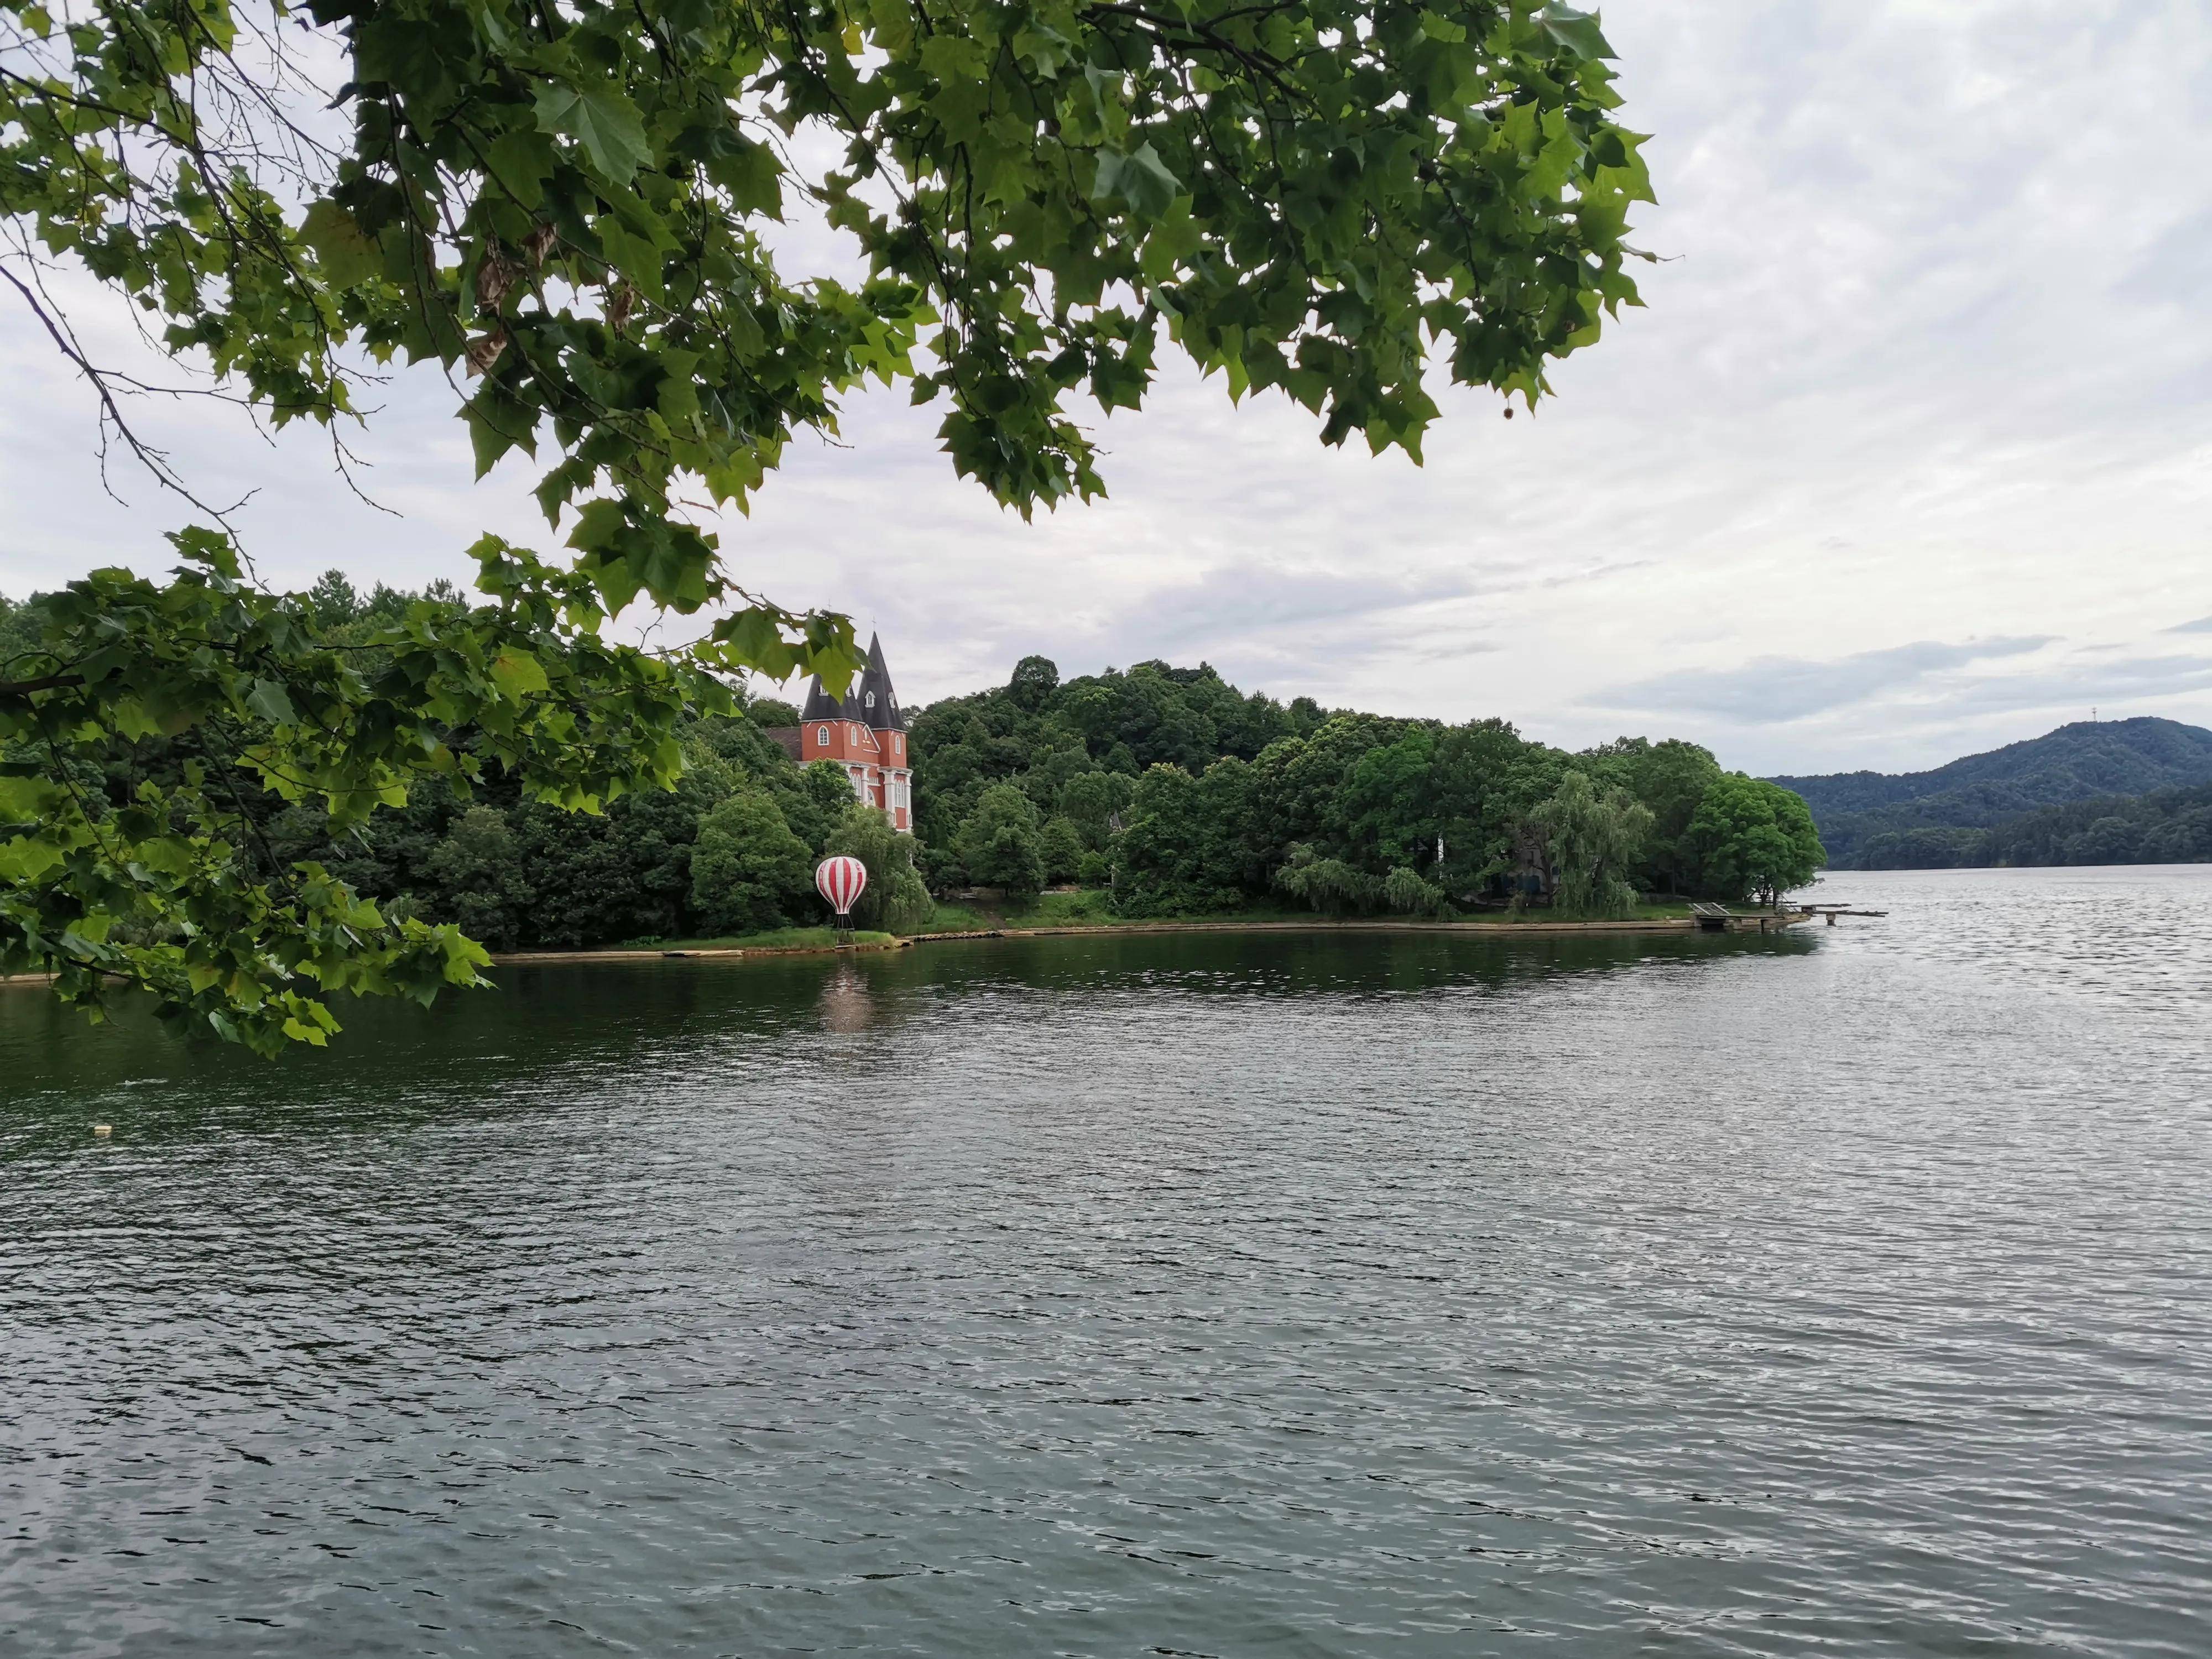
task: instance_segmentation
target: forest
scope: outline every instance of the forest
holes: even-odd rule
[[[1822,859],[1809,814],[1794,793],[1722,769],[1709,752],[1687,742],[1627,738],[1576,755],[1531,741],[1499,719],[1458,724],[1323,709],[1312,700],[1242,693],[1208,666],[1180,669],[1156,660],[1062,682],[1050,660],[1024,658],[1003,687],[931,704],[911,720],[921,864],[940,891],[973,884],[1020,894],[1068,881],[1109,890],[1115,909],[1129,915],[1223,913],[1265,901],[1327,913],[1431,915],[1516,905],[1588,917],[1625,915],[1648,896],[1770,898],[1810,880]]]
[[[1882,834],[1869,839],[1861,855],[1867,868],[1942,868],[2212,862],[2212,785],[2068,802],[2017,815],[1987,829],[1917,829]]]
[[[1572,754],[1524,738],[1504,721],[1395,719],[1240,692],[1210,669],[1148,662],[1063,682],[1052,662],[1032,655],[1000,687],[925,706],[910,716],[917,834],[895,836],[833,764],[797,765],[764,731],[797,720],[789,703],[739,695],[734,714],[695,715],[680,724],[683,769],[674,789],[624,793],[591,814],[530,799],[494,768],[476,782],[433,776],[362,825],[335,835],[321,805],[248,789],[241,859],[262,874],[315,866],[390,913],[453,925],[495,951],[758,934],[822,921],[812,866],[832,851],[861,856],[872,874],[857,924],[906,933],[928,926],[939,897],[983,889],[1016,912],[1050,886],[1093,889],[1121,916],[1222,915],[1253,907],[1427,916],[1513,907],[1583,918],[1627,915],[1654,896],[1767,900],[1811,878],[1821,859],[1810,815],[1796,794],[1723,769],[1697,745],[1635,738]],[[333,570],[306,598],[313,628],[325,645],[343,648],[420,607],[465,607],[459,588],[360,592]],[[111,746],[97,789],[119,809],[143,784],[192,765],[194,742],[151,736]],[[0,603],[0,659],[28,647],[39,607]]]

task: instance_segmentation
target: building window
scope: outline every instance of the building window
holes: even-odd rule
[[[872,709],[875,707],[876,699],[874,692],[871,691],[866,694],[865,700],[865,706]]]
[[[830,740],[830,729],[825,726],[819,728],[817,732],[817,746],[827,746]]]
[[[892,748],[895,755],[902,754],[902,738],[896,734],[892,737]]]

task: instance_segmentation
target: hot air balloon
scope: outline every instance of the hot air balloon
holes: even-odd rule
[[[840,934],[850,933],[850,908],[866,889],[866,868],[860,860],[848,855],[838,855],[826,859],[817,867],[816,880],[817,890],[836,914],[836,926]]]

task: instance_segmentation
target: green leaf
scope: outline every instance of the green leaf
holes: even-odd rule
[[[47,839],[18,836],[0,846],[0,879],[30,884],[65,862],[66,854]]]
[[[1164,217],[1182,186],[1165,165],[1149,141],[1126,156],[1111,151],[1101,152],[1092,200],[1102,202],[1119,198],[1138,215],[1151,221]]]
[[[730,193],[732,206],[740,213],[781,219],[781,167],[772,149],[735,133],[719,134],[715,147],[704,163],[709,178]],[[896,0],[898,11],[907,10],[907,0]]]
[[[444,31],[420,15],[407,15],[396,8],[373,7],[356,29],[355,72],[362,82],[386,83],[407,97],[436,101],[449,94],[456,84],[455,72],[462,67],[451,62],[445,50]]]
[[[297,717],[287,690],[281,683],[266,678],[256,678],[245,701],[247,708],[274,725],[285,726],[296,724]]]
[[[300,230],[301,240],[315,252],[321,274],[335,289],[350,289],[380,274],[383,257],[374,241],[364,234],[349,210],[333,199],[320,198],[310,205]]]
[[[526,694],[547,692],[550,685],[544,667],[533,654],[508,649],[499,653],[490,665],[490,675],[507,701],[520,702]]]
[[[587,502],[580,513],[578,523],[567,544],[580,551],[611,556],[616,554],[629,531],[629,520],[621,503],[603,498]]]
[[[558,161],[546,137],[540,132],[511,129],[492,142],[486,155],[492,174],[524,209],[535,211],[544,200],[544,184],[551,175]]]
[[[641,292],[658,303],[665,298],[662,250],[651,239],[632,233],[615,215],[601,215],[593,226],[610,264],[629,278]]]
[[[460,412],[469,427],[477,478],[483,478],[507,451],[519,447],[531,455],[537,453],[532,411],[496,384],[488,384]]]
[[[615,184],[627,185],[651,155],[643,125],[635,105],[621,92],[609,88],[586,90],[556,82],[540,87],[534,105],[541,130],[572,137],[582,145],[599,174]]]
[[[1547,6],[1537,19],[1552,39],[1579,57],[1587,59],[1611,59],[1617,56],[1602,36],[1597,15],[1583,13],[1564,4],[1556,3]]]
[[[38,777],[0,775],[0,822],[33,823],[46,818],[61,809],[68,800],[68,792],[59,785]]]

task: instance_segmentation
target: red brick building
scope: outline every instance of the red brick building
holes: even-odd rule
[[[894,830],[910,833],[912,827],[912,775],[904,720],[890,682],[878,637],[872,637],[865,668],[842,701],[829,697],[818,678],[812,681],[799,726],[768,731],[800,765],[827,760],[845,769],[859,800],[885,811]]]

